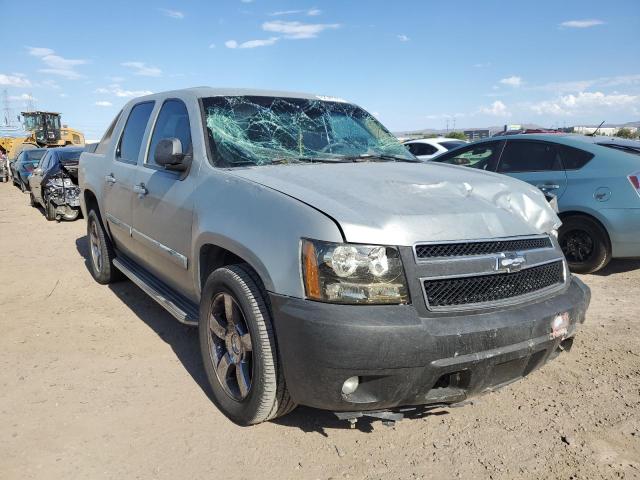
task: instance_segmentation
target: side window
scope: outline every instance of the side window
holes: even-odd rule
[[[180,100],[172,99],[165,102],[160,111],[154,127],[146,162],[149,165],[157,166],[154,157],[155,149],[160,140],[168,138],[177,138],[181,141],[183,153],[188,154],[192,153],[192,144],[190,126],[188,114],[185,104]]]
[[[431,155],[437,152],[437,148],[432,145],[424,143],[416,142],[408,145],[410,152],[417,156]]]
[[[585,166],[594,156],[592,153],[564,145],[556,144],[562,163],[562,164],[566,170],[577,170]]]
[[[494,171],[499,158],[503,143],[499,141],[485,142],[478,144],[473,144],[465,148],[460,148],[450,153],[446,153],[435,158],[433,161],[458,165],[462,165],[492,171]]]
[[[150,115],[153,109],[154,102],[145,102],[136,105],[133,107],[125,125],[116,154],[116,159],[128,163],[137,163],[138,158],[142,141]]]
[[[501,157],[498,171],[503,173],[541,171],[562,170],[562,165],[556,148],[554,144],[544,142],[509,140]]]
[[[109,145],[116,125],[122,113],[122,110],[116,116],[110,125],[102,138],[98,144],[95,148],[94,153],[101,154],[105,154]]]

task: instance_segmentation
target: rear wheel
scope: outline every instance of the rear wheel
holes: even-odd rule
[[[590,217],[583,215],[575,215],[563,219],[563,223],[559,230],[559,242],[572,272],[585,274],[595,272],[605,267],[611,259],[611,247],[607,233],[597,221]]]
[[[207,280],[203,290],[200,308],[199,330],[200,346],[206,373],[212,389],[214,400],[222,412],[233,421],[241,425],[257,424],[288,413],[296,407],[289,396],[280,364],[265,291],[258,277],[252,269],[244,264],[224,267],[214,271]]]
[[[87,236],[89,243],[90,269],[92,275],[97,282],[103,284],[109,284],[121,278],[121,272],[117,270],[113,264],[115,254],[109,238],[106,234],[95,210],[91,210],[88,214],[87,225]]]

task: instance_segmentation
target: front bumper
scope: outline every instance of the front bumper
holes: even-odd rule
[[[289,391],[295,403],[322,409],[337,411],[361,411],[393,408],[400,406],[457,403],[477,394],[494,389],[523,377],[556,356],[562,348],[569,349],[579,323],[583,323],[590,300],[590,290],[578,278],[572,278],[567,288],[559,293],[521,305],[482,313],[427,317],[421,317],[412,305],[382,306],[354,306],[327,304],[271,294],[272,310],[282,366]],[[550,325],[557,314],[569,312],[570,324],[564,337],[552,338]],[[360,386],[352,395],[344,395],[341,390],[344,380],[353,376],[360,376]]]

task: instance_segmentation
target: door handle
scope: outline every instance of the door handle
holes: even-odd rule
[[[539,184],[535,186],[541,190],[541,191],[546,192],[553,190],[557,190],[560,189],[560,185],[554,184]]]
[[[105,182],[111,184],[115,184],[116,182],[116,180],[112,173],[110,174],[105,176]]]
[[[146,195],[148,192],[143,182],[139,184],[133,186],[133,192],[137,194],[139,198],[141,198]]]

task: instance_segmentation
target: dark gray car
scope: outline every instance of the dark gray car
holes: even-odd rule
[[[537,188],[505,176],[453,166],[420,163],[372,116],[357,106],[335,98],[293,93],[197,88],[151,95],[130,101],[114,121],[93,153],[82,153],[79,172],[82,208],[87,218],[92,274],[99,283],[111,283],[123,272],[183,323],[198,326],[203,360],[217,406],[231,419],[246,426],[286,414],[298,404],[331,410],[352,421],[364,414],[396,419],[390,411],[402,406],[450,405],[519,379],[570,347],[579,324],[583,322],[590,297],[588,288],[570,274],[557,241],[558,218]]]

